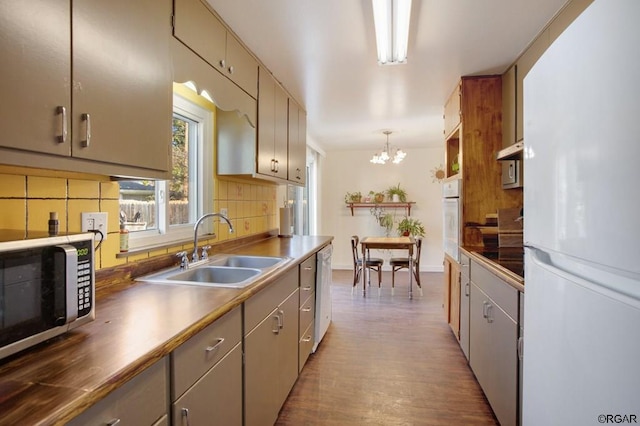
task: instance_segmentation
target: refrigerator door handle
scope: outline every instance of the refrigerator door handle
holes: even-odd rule
[[[586,262],[558,253],[545,251],[533,246],[525,246],[531,255],[531,259],[535,265],[553,274],[587,289],[620,301],[640,309],[640,289],[638,284],[640,277],[630,272],[614,270],[595,264]]]

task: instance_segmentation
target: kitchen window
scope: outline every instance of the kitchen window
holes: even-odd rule
[[[213,194],[213,111],[203,107],[184,97],[174,93],[173,105],[172,166],[172,180],[156,180],[124,181],[120,182],[120,220],[130,232],[130,248],[164,244],[192,238],[194,222],[206,211],[211,211]]]

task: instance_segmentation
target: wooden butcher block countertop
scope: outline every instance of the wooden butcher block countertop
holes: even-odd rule
[[[295,236],[291,238],[269,238],[224,252],[239,254],[288,257],[292,260],[245,289],[212,288],[186,285],[166,285],[128,282],[109,291],[98,292],[96,304],[96,320],[0,362],[0,424],[22,425],[43,424],[64,424],[84,410],[166,355],[217,319],[234,308],[321,248],[331,243],[333,237],[309,236]]]

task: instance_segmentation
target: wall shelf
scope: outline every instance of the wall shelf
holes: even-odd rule
[[[391,208],[396,209],[401,208],[406,209],[408,217],[411,213],[411,208],[416,202],[386,202],[380,203],[370,202],[368,203],[346,203],[346,207],[350,208],[352,216],[354,215],[354,209],[363,208],[377,208],[384,209]]]

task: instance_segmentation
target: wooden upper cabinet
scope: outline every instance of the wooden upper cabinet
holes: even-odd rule
[[[288,180],[294,182],[304,185],[306,181],[306,114],[293,99],[289,99],[289,118],[288,147],[289,151],[288,164]]]
[[[461,86],[462,85],[458,84],[450,96],[445,105],[444,110],[444,136],[449,137],[455,128],[460,124],[461,118]]]
[[[170,164],[171,122],[172,112],[171,28],[170,19],[172,11],[172,0],[114,0],[107,2],[75,0],[72,8],[73,96],[72,128],[73,138],[73,156],[87,159],[159,170],[169,170]]]
[[[257,98],[258,64],[256,60],[226,28],[223,24],[201,0],[175,0],[175,10],[174,35],[211,65],[234,82],[254,98]]]
[[[517,66],[513,64],[502,76],[502,147],[505,148],[517,142],[516,137],[516,110],[517,112],[516,86]]]
[[[71,95],[70,89],[71,73],[71,55],[69,47],[71,43],[70,4],[69,0],[23,0],[0,2],[0,56],[2,60],[2,77],[0,81],[0,125],[2,129],[1,146],[31,151],[62,155],[71,155],[70,133]],[[62,141],[63,128],[68,130]],[[61,106],[65,108],[65,114],[58,110]]]

